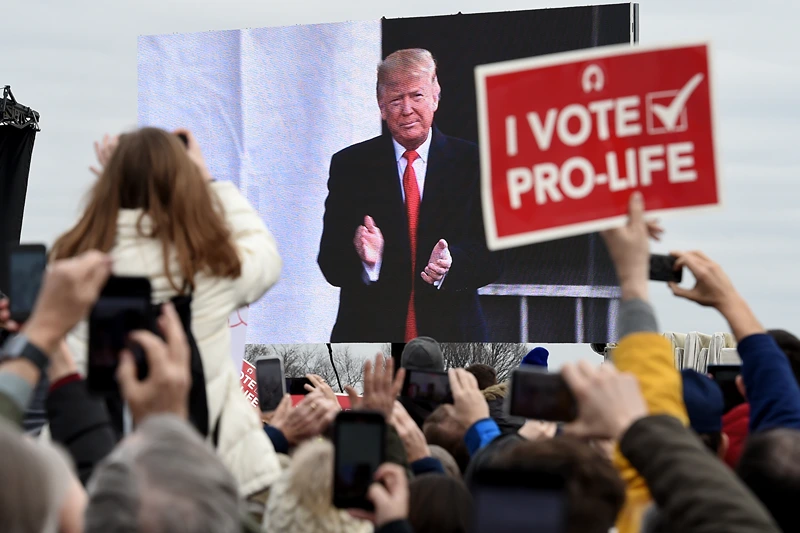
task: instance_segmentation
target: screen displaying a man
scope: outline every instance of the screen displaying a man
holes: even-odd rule
[[[328,283],[341,288],[337,318],[331,336],[331,342],[394,342],[426,335],[442,342],[488,341],[487,327],[476,290],[494,281],[501,274],[501,259],[486,248],[480,197],[478,148],[475,144],[444,135],[432,124],[441,94],[434,58],[426,49],[405,49],[390,54],[377,68],[377,100],[389,133],[343,149],[332,157],[318,263]]]

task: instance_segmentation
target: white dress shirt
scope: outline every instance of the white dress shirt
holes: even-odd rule
[[[420,197],[420,205],[423,198],[425,181],[429,156],[432,134],[431,130],[429,130],[428,136],[421,146],[415,150],[419,156],[413,163],[413,168],[416,176]],[[406,149],[392,138],[398,170],[398,177],[400,184],[400,189],[403,201],[405,204],[405,190],[403,182],[403,177],[407,167],[408,161],[404,156]],[[378,281],[382,263],[381,257],[374,266],[370,267],[366,263],[362,263],[364,268],[364,281],[367,283],[373,283]],[[442,281],[434,282],[434,286],[440,288]]]

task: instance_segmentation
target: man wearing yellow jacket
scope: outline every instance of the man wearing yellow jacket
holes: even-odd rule
[[[649,237],[658,238],[662,230],[657,225],[648,223],[644,220],[644,202],[640,193],[633,193],[629,207],[629,219],[626,226],[606,231],[603,236],[616,269],[622,292],[618,322],[618,333],[621,340],[613,353],[613,363],[620,372],[636,375],[650,415],[665,414],[677,418],[684,426],[688,425],[688,417],[683,400],[682,382],[680,374],[674,365],[674,357],[671,344],[659,334],[654,312],[648,301],[649,259]],[[626,485],[626,501],[618,516],[617,525],[619,533],[640,533],[644,512],[653,504],[646,482],[621,454],[617,445],[614,455],[614,464]]]

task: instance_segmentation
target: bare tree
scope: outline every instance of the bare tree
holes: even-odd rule
[[[520,362],[527,352],[525,344],[511,343],[446,343],[441,345],[447,368],[464,368],[473,364],[485,364],[494,368],[497,372],[498,383],[508,379],[510,372],[520,364]]]
[[[327,381],[338,392],[340,379],[342,387],[349,385],[359,390],[363,381],[363,360],[352,356],[348,346],[341,346],[333,345],[333,359],[339,379],[334,371],[327,348],[320,345],[306,344],[280,345],[258,344],[248,344],[245,348],[245,360],[253,364],[257,359],[273,356],[279,356],[283,361],[285,376],[290,377],[302,377],[308,374],[317,374]]]
[[[246,344],[245,347],[244,360],[254,365],[256,360],[257,359],[271,355],[270,349],[270,345],[262,344]]]

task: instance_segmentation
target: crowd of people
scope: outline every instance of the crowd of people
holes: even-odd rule
[[[0,321],[11,336],[2,349],[0,370],[0,531],[6,533],[157,533],[310,532],[446,533],[503,531],[580,532],[763,532],[800,530],[793,503],[800,490],[800,391],[795,374],[800,342],[788,333],[768,334],[720,266],[700,252],[675,252],[678,267],[690,269],[697,281],[693,289],[672,285],[674,295],[715,309],[729,322],[743,363],[738,384],[748,402],[725,414],[719,387],[706,375],[676,370],[670,343],[659,334],[655,311],[648,301],[649,239],[655,234],[639,192],[631,195],[627,225],[603,233],[620,282],[619,340],[611,362],[567,364],[560,371],[577,403],[577,419],[567,423],[520,419],[503,409],[509,390],[489,365],[446,369],[439,346],[430,338],[413,339],[399,357],[366,361],[362,394],[349,389],[352,410],[378,412],[386,422],[385,458],[366,494],[374,510],[336,508],[333,503],[335,440],[331,438],[341,409],[331,386],[312,375],[308,393],[296,406],[287,395],[274,412],[259,415],[242,394],[230,359],[228,313],[260,298],[276,281],[282,265],[273,237],[233,184],[213,181],[190,131],[169,132],[146,128],[98,143],[98,180],[79,223],[55,242],[34,312],[23,326],[10,320],[7,300],[0,301]],[[115,377],[119,398],[94,396],[87,387],[87,317],[111,275],[148,277],[158,309],[157,332],[135,331],[122,351]],[[400,394],[406,370],[448,371],[453,403],[424,405]],[[38,411],[46,424],[35,438],[23,431],[23,421]],[[521,363],[541,366],[547,355],[535,350]],[[143,350],[148,366],[146,377],[138,371],[135,350]]]

